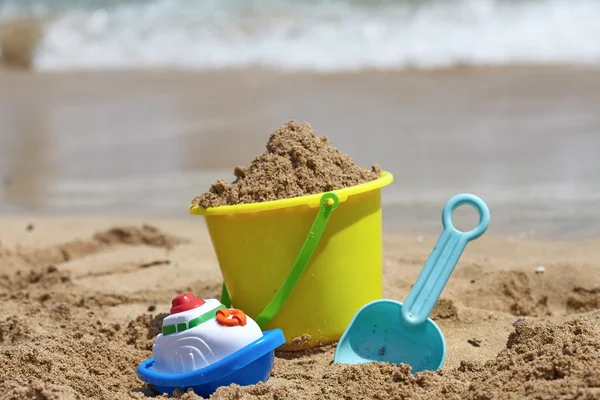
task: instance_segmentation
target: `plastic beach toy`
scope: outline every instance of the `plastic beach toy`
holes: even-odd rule
[[[176,388],[184,390],[193,388],[195,393],[203,397],[209,397],[219,386],[227,386],[233,383],[243,386],[267,381],[273,368],[274,350],[286,341],[280,329],[262,332],[257,323],[240,310],[228,308],[215,299],[204,300],[197,298],[189,292],[176,297],[172,302],[171,314],[163,320],[162,331],[158,336],[153,347],[153,357],[143,362],[137,369],[138,377],[143,381],[154,386],[158,391],[171,395]]]
[[[393,182],[392,174],[383,171],[379,179],[359,185],[325,193],[267,202],[206,208],[191,206],[190,213],[204,217],[224,279],[223,295],[220,299],[226,304],[241,308],[264,329],[281,328],[288,342],[281,349],[297,350],[337,341],[354,315],[362,305],[382,297],[382,233],[381,188]],[[302,346],[293,345],[293,339],[303,337]],[[328,199],[333,199],[334,203],[327,204]]]
[[[442,212],[442,221],[444,229],[426,263],[404,303],[387,299],[375,301],[365,305],[357,313],[340,340],[334,358],[334,362],[345,364],[355,364],[375,361],[388,362],[396,364],[405,363],[412,367],[411,372],[415,373],[426,370],[436,370],[442,367],[446,354],[446,344],[441,330],[429,317],[467,243],[480,237],[487,229],[490,218],[488,207],[480,198],[470,194],[459,194],[448,201]],[[452,223],[452,211],[458,207],[467,204],[477,209],[480,219],[478,225],[467,233],[456,230]]]

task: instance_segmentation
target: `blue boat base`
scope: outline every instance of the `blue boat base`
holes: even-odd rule
[[[138,377],[143,381],[151,385],[161,393],[167,393],[170,397],[176,388],[186,392],[191,387],[198,396],[208,397],[220,387],[235,384],[242,386],[254,385],[260,382],[265,382],[269,379],[274,363],[274,352],[276,348],[285,343],[283,332],[278,329],[263,332],[263,337],[221,360],[204,368],[182,374],[173,374],[158,372],[152,369],[154,365],[154,359],[150,358],[141,363],[137,370]]]

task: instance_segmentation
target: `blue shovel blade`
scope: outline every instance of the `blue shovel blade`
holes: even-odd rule
[[[412,373],[441,368],[445,360],[446,346],[444,338],[438,326],[430,318],[418,325],[408,325],[402,320],[400,311],[402,307],[402,303],[392,300],[377,300],[362,307],[355,316],[340,340],[335,353],[334,362],[345,364],[356,364],[370,362],[386,362],[396,364],[410,364]]]

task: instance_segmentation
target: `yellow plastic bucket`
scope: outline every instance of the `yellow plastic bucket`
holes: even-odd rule
[[[300,350],[337,341],[357,311],[366,303],[382,298],[382,231],[381,188],[393,182],[393,175],[383,171],[379,179],[359,185],[334,191],[341,203],[332,213],[321,238],[301,278],[277,314],[264,329],[281,328],[286,338],[285,350]],[[320,204],[321,194],[311,195],[268,202],[209,208],[190,206],[190,213],[204,217],[232,304],[255,319],[271,300],[286,277],[308,234]]]

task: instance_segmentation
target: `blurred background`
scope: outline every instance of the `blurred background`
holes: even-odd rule
[[[257,0],[0,0],[0,214],[133,214],[186,219],[188,203],[218,178],[233,179],[233,166],[244,165],[263,150],[270,132],[291,119],[310,122],[317,134],[329,136],[333,144],[366,168],[375,162],[395,175],[395,184],[384,189],[385,227],[427,233],[440,231],[440,212],[448,197],[465,190],[481,196],[493,210],[490,232],[525,237],[577,238],[600,235],[600,1],[594,0],[337,0],[333,1]]]

